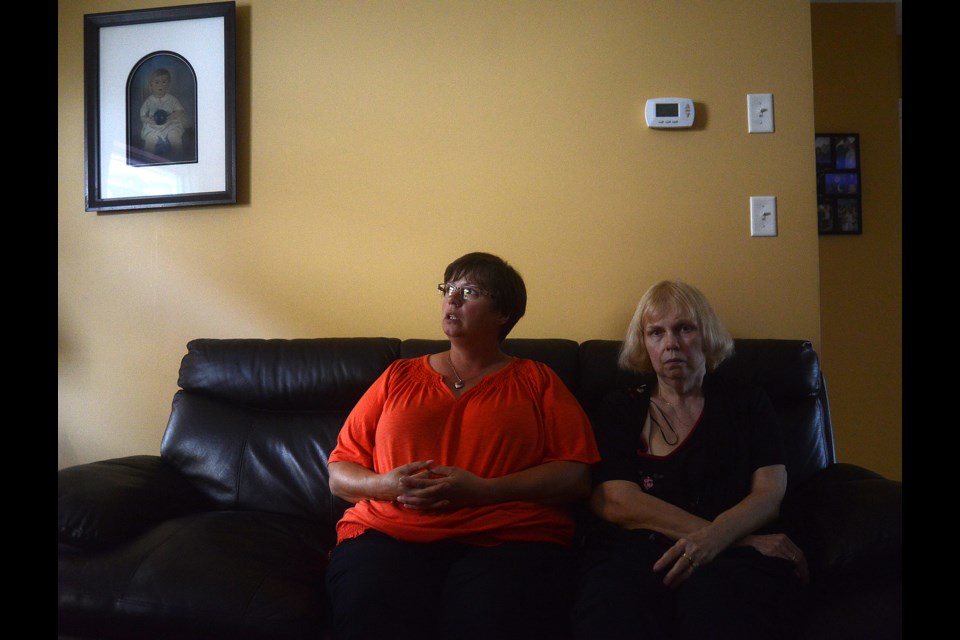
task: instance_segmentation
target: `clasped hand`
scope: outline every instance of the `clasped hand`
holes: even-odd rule
[[[481,478],[461,468],[448,466],[434,466],[432,461],[418,461],[398,467],[387,474],[388,480],[396,489],[396,502],[409,509],[424,510],[434,510],[460,507],[475,503],[483,482]]]

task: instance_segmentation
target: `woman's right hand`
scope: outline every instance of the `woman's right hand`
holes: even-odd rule
[[[371,469],[353,462],[341,461],[328,463],[330,489],[333,494],[353,504],[363,500],[377,500],[391,502],[401,502],[400,498],[406,495],[415,497],[424,495],[422,487],[410,487],[411,478],[426,478],[431,475],[429,470],[433,464],[432,460],[417,461],[401,465],[385,473],[378,473]]]
[[[390,499],[409,509],[427,510],[444,508],[450,506],[450,500],[443,495],[448,483],[443,476],[439,476],[431,472],[433,460],[414,462],[402,465],[383,475],[387,489],[392,495]]]
[[[669,588],[674,588],[690,577],[699,566],[711,562],[724,548],[723,544],[717,537],[715,530],[709,525],[691,532],[680,538],[656,561],[653,567],[654,573],[664,571],[663,584]]]

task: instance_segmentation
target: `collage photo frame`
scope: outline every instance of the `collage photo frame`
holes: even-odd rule
[[[818,235],[860,235],[863,229],[860,142],[859,133],[817,133],[815,145],[816,151],[816,160]]]

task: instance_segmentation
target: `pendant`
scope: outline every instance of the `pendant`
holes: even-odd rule
[[[465,383],[461,381],[457,381],[459,382],[454,383],[454,388],[458,390],[463,388],[465,384]]]

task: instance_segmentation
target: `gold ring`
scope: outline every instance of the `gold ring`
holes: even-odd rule
[[[692,568],[696,568],[698,566],[696,561],[694,561],[686,552],[682,552],[682,557],[687,560],[690,564]]]

